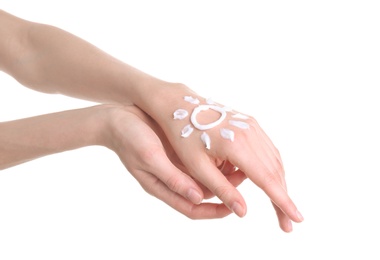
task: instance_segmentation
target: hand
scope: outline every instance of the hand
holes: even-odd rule
[[[221,162],[227,162],[238,168],[238,172],[244,174],[267,194],[271,201],[277,214],[281,229],[289,233],[292,229],[291,221],[302,222],[303,218],[297,209],[294,203],[287,193],[283,164],[279,152],[270,139],[252,116],[242,115],[236,111],[226,109],[220,104],[212,104],[213,108],[209,107],[206,99],[182,85],[168,86],[164,100],[155,97],[155,101],[146,105],[145,109],[158,123],[162,127],[178,156],[192,177],[200,182],[211,191],[231,210],[241,217],[246,214],[247,206],[242,196],[234,186],[229,182],[218,168]],[[224,119],[217,126],[202,130],[198,129],[196,125],[201,128],[220,119]],[[180,120],[183,111],[187,111],[188,115]],[[210,144],[202,142],[209,137]],[[199,103],[193,104],[191,99],[198,100]],[[186,125],[194,130],[190,134]],[[222,133],[226,137],[222,137],[221,129],[227,129]],[[228,123],[233,119],[233,124]],[[201,136],[207,134],[207,138]],[[200,109],[202,106],[205,110]]]
[[[111,130],[107,134],[105,138],[106,146],[116,152],[120,159],[128,170],[136,179],[144,189],[145,191],[161,200],[176,210],[190,218],[195,219],[222,218],[232,213],[225,205],[213,203],[201,203],[204,198],[209,198],[215,196],[207,188],[193,180],[187,173],[186,169],[172,148],[162,131],[152,119],[135,106],[115,107],[111,113]],[[228,180],[236,186],[240,184],[245,178],[245,174],[231,174],[232,170],[226,169],[226,175]]]

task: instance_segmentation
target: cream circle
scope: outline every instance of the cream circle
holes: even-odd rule
[[[194,108],[194,109],[191,115],[191,121],[195,128],[199,129],[200,130],[207,130],[212,128],[220,124],[226,117],[226,111],[222,108],[215,105],[199,105],[198,107]],[[204,125],[199,123],[197,120],[197,116],[199,112],[209,110],[207,109],[211,109],[220,113],[221,115],[219,119],[211,123],[207,124]]]

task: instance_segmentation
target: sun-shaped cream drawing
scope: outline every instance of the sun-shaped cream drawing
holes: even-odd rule
[[[249,123],[240,120],[245,120],[249,118],[248,116],[238,113],[234,113],[232,109],[228,107],[221,107],[216,104],[212,99],[205,99],[206,104],[200,104],[200,100],[191,96],[185,96],[183,100],[192,104],[197,105],[193,110],[190,116],[190,124],[188,124],[182,129],[181,134],[182,137],[185,138],[189,137],[193,132],[194,128],[203,131],[201,135],[201,140],[204,144],[207,150],[211,148],[211,140],[209,136],[206,131],[213,128],[217,126],[225,120],[227,116],[227,113],[231,113],[233,119],[228,121],[229,125],[242,129],[249,129]],[[213,122],[206,124],[200,124],[197,119],[197,114],[210,109],[215,111],[221,114],[219,118]],[[233,130],[228,128],[220,128],[220,134],[222,138],[232,141],[234,141],[235,134]],[[188,117],[189,113],[187,110],[181,108],[176,110],[173,114],[173,118],[176,120],[183,120]]]

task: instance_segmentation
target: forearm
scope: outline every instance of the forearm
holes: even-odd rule
[[[92,107],[49,114],[18,120],[0,123],[0,169],[4,169],[19,164],[44,156],[93,145],[102,145],[103,135],[105,131],[107,119],[103,106],[96,106]]]
[[[88,100],[105,103],[122,103],[127,104],[134,103],[137,98],[147,91],[147,86],[157,86],[165,83],[115,58],[82,39],[70,33],[55,27],[48,25],[36,23],[24,20],[4,12],[0,11],[0,68],[12,76],[22,84],[35,90],[50,93],[57,93]]]
[[[89,43],[74,35],[55,27],[47,25],[30,22],[0,11],[0,68],[12,76],[24,85],[39,91],[51,93],[60,93],[65,95],[97,102],[106,103],[135,104],[151,116],[165,128],[162,122],[172,114],[174,108],[181,104],[181,97],[192,92],[186,86],[161,80],[147,74],[111,56]]]

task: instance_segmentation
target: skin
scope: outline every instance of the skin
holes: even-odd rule
[[[188,95],[204,100],[202,96],[196,93],[183,84],[168,82],[151,76],[111,56],[78,37],[53,26],[26,21],[0,10],[0,69],[12,76],[24,86],[46,93],[57,93],[69,96],[103,103],[133,106],[142,110],[163,132],[159,135],[165,137],[181,166],[177,165],[169,173],[165,173],[160,161],[150,167],[150,171],[155,168],[156,179],[166,175],[169,181],[163,182],[169,190],[180,195],[177,200],[167,194],[164,187],[159,185],[156,189],[148,185],[145,189],[186,215],[192,217],[186,205],[191,201],[193,206],[198,204],[211,193],[219,198],[224,204],[217,209],[223,212],[228,209],[240,217],[246,216],[247,206],[243,197],[236,188],[233,181],[226,177],[226,173],[218,168],[224,160],[230,165],[238,167],[238,173],[249,179],[267,194],[274,207],[282,230],[289,233],[292,229],[292,222],[302,222],[303,218],[287,191],[283,165],[279,152],[255,119],[251,116],[248,121],[250,126],[249,130],[235,130],[236,137],[234,142],[227,142],[221,139],[217,128],[207,131],[213,141],[212,149],[207,150],[199,140],[199,131],[184,139],[179,136],[184,125],[172,119],[172,114],[179,107],[191,111],[196,105],[183,103],[183,97]],[[157,148],[146,150],[133,150],[127,154],[140,155],[137,159],[145,163],[164,151]],[[203,120],[210,123],[215,116],[211,113],[202,113]],[[117,149],[111,146],[119,156],[128,151],[121,148]],[[132,159],[121,159],[129,170]],[[195,181],[182,181],[183,173]],[[125,147],[132,145],[126,141]],[[191,199],[185,202],[184,198]]]
[[[185,169],[171,147],[159,126],[147,115],[135,106],[99,105],[91,107],[60,112],[0,123],[0,169],[4,169],[48,155],[76,149],[83,147],[97,145],[106,147],[117,154],[130,173],[136,178],[145,191],[163,201],[176,210],[193,219],[223,218],[232,212],[224,204],[210,203],[201,203],[201,198],[188,193],[188,186],[198,192],[206,194],[210,198],[214,195],[204,187],[200,188],[192,178],[180,169]],[[226,169],[226,178],[237,186],[246,178],[243,173],[230,174],[234,171]]]

